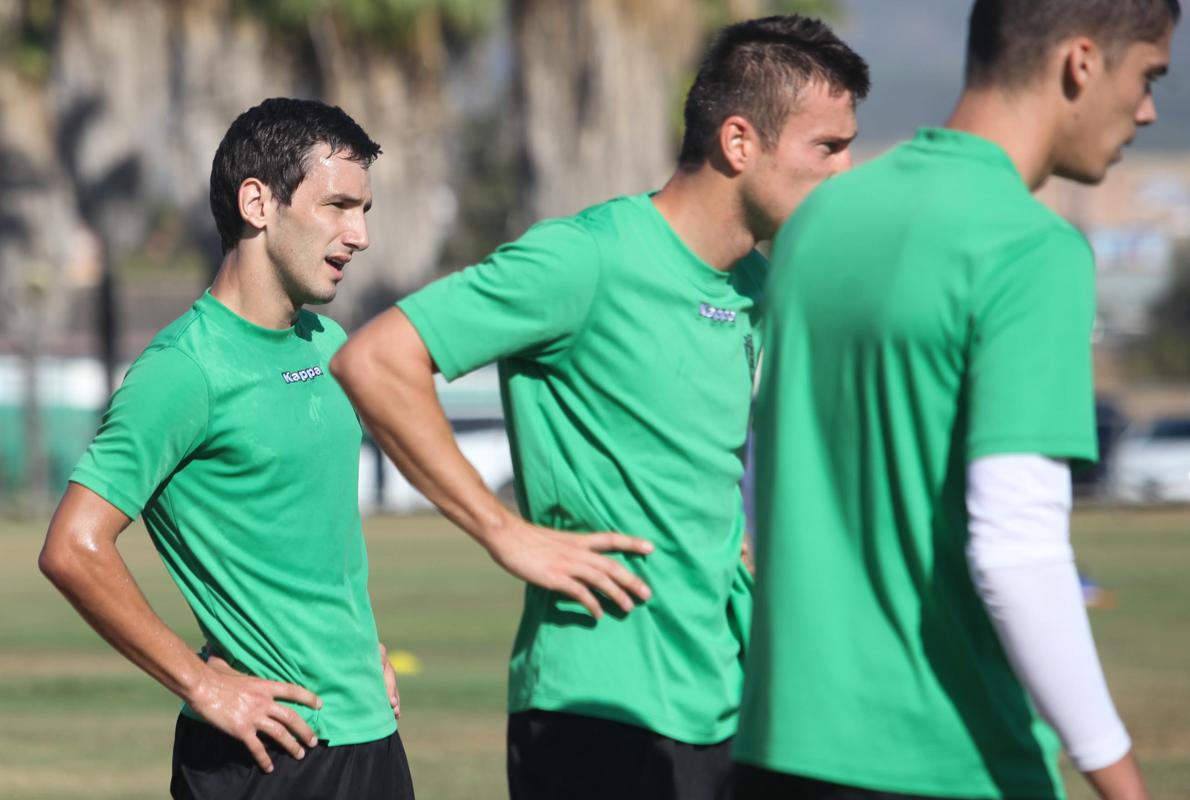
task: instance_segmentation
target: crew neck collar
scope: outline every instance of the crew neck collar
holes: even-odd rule
[[[963,157],[981,161],[1008,169],[1019,179],[1023,180],[1016,166],[1003,148],[991,140],[975,134],[950,128],[936,127],[924,127],[919,129],[911,144],[916,147],[926,149],[930,151]]]
[[[674,248],[684,256],[687,263],[681,271],[683,276],[698,287],[711,291],[721,292],[730,283],[732,269],[721,270],[712,266],[695,253],[677,233],[657,207],[651,198],[658,192],[654,191],[628,198],[642,208],[664,238],[673,244]]]
[[[274,342],[286,342],[299,334],[298,328],[301,324],[301,311],[295,325],[282,328],[269,328],[255,324],[236,313],[214,296],[208,288],[195,303],[195,308],[210,316],[234,327],[246,335],[259,341]]]

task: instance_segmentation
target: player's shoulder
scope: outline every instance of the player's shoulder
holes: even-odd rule
[[[171,347],[184,348],[193,343],[195,339],[201,338],[201,334],[196,331],[196,327],[201,323],[202,315],[197,302],[175,319],[157,332],[149,344],[149,348],[159,347],[157,348]]]
[[[595,279],[605,261],[605,254],[613,250],[617,241],[617,201],[613,200],[589,207],[573,215],[547,218],[534,223],[519,237],[495,250],[496,256],[530,258],[540,263],[559,267],[561,272],[577,277],[584,276]]]
[[[593,209],[586,209],[576,215],[545,218],[534,223],[520,236],[497,249],[497,252],[528,248],[535,251],[549,252],[563,255],[595,250],[594,233],[601,229],[601,220],[598,214],[589,213]]]
[[[134,376],[137,387],[156,386],[166,392],[184,394],[207,387],[206,371],[201,362],[201,350],[190,346],[191,339],[185,333],[193,328],[193,323],[176,330],[170,330],[171,325],[161,331],[129,366],[125,383]]]
[[[619,196],[588,207],[574,215],[559,220],[583,232],[597,242],[618,242],[623,240],[625,234],[640,229],[650,229],[655,226],[658,213],[652,203],[650,194],[644,194]]]
[[[1094,259],[1091,247],[1083,233],[1069,221],[1027,191],[1014,202],[1003,206],[983,219],[979,224],[967,226],[968,235],[976,242],[980,258],[990,266],[1028,261],[1037,256],[1046,262],[1079,270],[1090,269]]]
[[[994,297],[1011,288],[1021,298],[1054,292],[1063,296],[1088,292],[1093,296],[1094,274],[1094,256],[1087,239],[1074,225],[1031,195],[1016,204],[1012,212],[991,216],[970,229],[978,232],[968,234],[968,255],[977,287],[977,296]]]
[[[1050,245],[1062,247],[1089,257],[1093,256],[1091,245],[1084,234],[1072,223],[1035,196],[1030,194],[1027,213],[1030,224],[1027,228],[1031,236]]]
[[[619,196],[588,206],[574,215],[568,218],[576,224],[588,228],[597,227],[615,223],[622,220],[626,216],[639,214],[643,202],[651,202],[647,195]]]
[[[152,338],[146,348],[134,362],[133,366],[149,367],[157,371],[179,373],[195,370],[200,372],[205,348],[204,344],[208,339],[203,330],[203,315],[198,302],[163,328]]]

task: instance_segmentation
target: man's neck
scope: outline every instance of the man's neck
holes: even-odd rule
[[[743,208],[728,179],[714,170],[705,167],[695,171],[678,170],[653,198],[657,210],[690,250],[709,265],[723,271],[729,270],[755,247],[757,241],[746,225]]]
[[[296,322],[301,306],[293,301],[280,285],[275,272],[266,264],[244,252],[242,246],[228,253],[225,257],[211,287],[211,294],[237,315],[260,327],[275,329],[291,328]]]
[[[965,90],[945,127],[970,133],[992,141],[1004,150],[1031,191],[1037,191],[1053,173],[1053,143],[1057,134],[1057,125],[1047,99],[1036,93],[1031,93],[1026,90],[1016,94],[1009,94],[998,88]]]

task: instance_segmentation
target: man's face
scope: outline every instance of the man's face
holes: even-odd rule
[[[1117,54],[1113,62],[1087,83],[1071,118],[1055,163],[1054,174],[1084,183],[1097,183],[1105,177],[1110,166],[1121,159],[1123,148],[1131,142],[1139,127],[1151,124],[1157,119],[1151,88],[1152,82],[1166,71],[1169,64],[1172,26],[1158,42],[1133,42]]]
[[[795,110],[790,115],[775,146],[762,152],[748,172],[741,189],[749,229],[758,241],[771,239],[784,222],[816,186],[831,176],[851,167],[850,146],[857,133],[854,100],[850,92],[832,93],[829,86],[819,80],[805,88]]]
[[[288,295],[298,305],[327,303],[333,299],[347,263],[355,252],[368,248],[369,240],[364,216],[372,202],[369,173],[361,164],[341,153],[332,155],[328,145],[318,144],[311,150],[308,173],[295,190],[288,206],[277,203],[268,238],[268,252]]]

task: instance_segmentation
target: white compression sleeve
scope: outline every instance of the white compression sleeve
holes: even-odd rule
[[[970,528],[967,555],[972,577],[1012,666],[1042,716],[1056,729],[1075,767],[1084,772],[1108,766],[1126,755],[1132,745],[1108,692],[1091,634],[1069,539],[1071,484],[1067,463],[1038,455],[997,455],[978,459],[968,466],[967,501]]]

